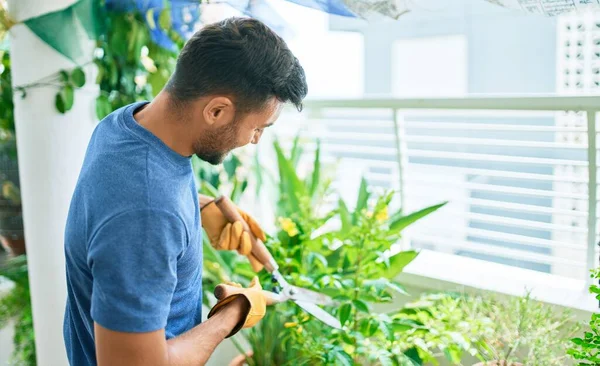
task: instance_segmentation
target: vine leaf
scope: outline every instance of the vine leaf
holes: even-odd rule
[[[76,88],[80,88],[83,87],[86,81],[86,77],[84,71],[79,67],[72,71],[71,76],[70,78],[73,84]]]

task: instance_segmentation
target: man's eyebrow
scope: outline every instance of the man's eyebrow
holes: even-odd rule
[[[263,126],[263,128],[267,128],[273,126],[274,124],[274,122],[270,122],[266,124]]]

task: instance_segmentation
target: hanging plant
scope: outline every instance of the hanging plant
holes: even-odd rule
[[[58,111],[63,114],[72,109],[74,102],[74,93],[75,89],[81,88],[85,85],[86,77],[82,68],[78,67],[71,71],[70,73],[64,70],[59,72],[59,80],[62,85],[59,92],[56,94],[55,101],[55,105]]]

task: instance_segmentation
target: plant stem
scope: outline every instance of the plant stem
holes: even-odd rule
[[[365,240],[363,236],[360,241],[358,247],[357,259],[355,276],[354,281],[355,288],[354,300],[358,300],[359,293],[361,285],[359,284],[360,278],[360,274],[362,258],[362,251]],[[354,363],[358,365],[358,354],[357,350],[358,346],[358,341],[356,335],[354,338]],[[354,319],[353,330],[355,334],[358,332],[358,312],[355,308],[354,315]]]

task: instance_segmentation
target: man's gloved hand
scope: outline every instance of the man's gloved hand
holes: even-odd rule
[[[259,272],[264,266],[251,254],[252,246],[249,233],[244,231],[241,222],[230,223],[224,216],[221,211],[213,201],[207,204],[201,208],[201,215],[202,225],[208,236],[210,242],[213,247],[218,250],[236,250],[241,254],[247,256],[254,271]],[[247,224],[254,236],[264,242],[266,238],[265,234],[256,221],[248,214],[239,208],[237,208],[239,213]]]
[[[247,302],[247,306],[241,316],[240,320],[236,326],[228,336],[231,337],[241,329],[253,327],[255,325],[265,316],[266,310],[267,299],[266,299],[260,283],[258,277],[254,277],[248,288],[243,288],[240,284],[229,282],[225,284],[236,287],[235,293],[226,295],[225,297],[220,299],[216,305],[211,309],[207,317],[210,318],[221,310],[230,303],[239,297],[243,297]]]

